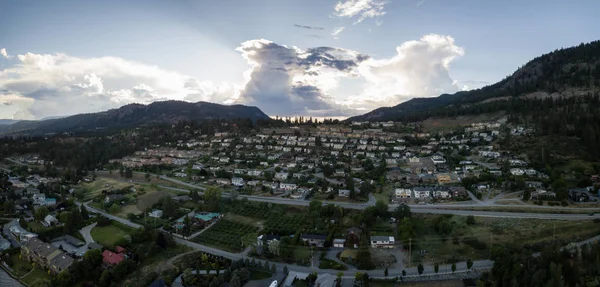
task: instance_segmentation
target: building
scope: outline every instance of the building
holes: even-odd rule
[[[395,243],[395,238],[392,236],[372,236],[371,239],[371,247],[374,248],[393,248]]]
[[[231,183],[235,186],[244,186],[244,179],[240,177],[234,177],[231,179]]]
[[[21,246],[21,254],[24,259],[28,261],[37,263],[40,267],[49,269],[51,273],[56,274],[68,269],[74,262],[73,258],[54,246],[43,241],[37,238],[31,238],[30,240]]]
[[[11,244],[7,239],[3,238],[0,234],[0,251],[2,251],[10,248],[11,246]]]
[[[325,243],[327,237],[326,235],[312,234],[302,234],[300,238],[305,242],[306,242],[310,245],[312,245],[318,247],[323,247]]]
[[[297,189],[297,185],[296,184],[288,183],[281,183],[279,188],[288,191],[292,191]]]
[[[149,216],[155,218],[162,218],[163,214],[163,211],[161,210],[155,209],[151,211],[148,215]]]
[[[338,196],[343,197],[349,197],[351,192],[349,191],[351,190],[347,190],[343,189],[344,190],[339,190],[338,192]]]
[[[336,248],[344,248],[345,246],[346,239],[334,239],[333,242],[333,247]]]
[[[106,267],[111,267],[117,265],[122,262],[125,258],[124,254],[119,253],[115,253],[109,250],[104,250],[102,254],[103,260],[103,265]]]
[[[412,191],[410,189],[398,188],[396,189],[395,190],[395,197],[398,199],[404,199],[411,198]]]
[[[268,246],[271,242],[276,241],[278,241],[277,242],[281,240],[281,237],[277,235],[269,234],[265,235],[261,235],[257,237],[257,246],[263,246],[263,244]]]
[[[53,226],[59,223],[58,222],[58,221],[54,216],[50,215],[46,215],[46,216],[43,221],[42,224],[47,227]]]

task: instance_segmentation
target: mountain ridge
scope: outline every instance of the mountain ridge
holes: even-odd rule
[[[394,120],[417,113],[441,108],[474,105],[485,101],[507,99],[532,95],[537,93],[537,97],[558,97],[600,91],[600,40],[577,46],[555,50],[537,57],[528,62],[513,73],[496,83],[477,89],[469,91],[460,91],[453,94],[443,94],[437,97],[425,98],[415,98],[391,107],[381,107],[365,114],[348,118],[347,121],[381,121]]]
[[[100,112],[79,114],[62,118],[39,121],[21,121],[0,127],[0,134],[14,133],[37,134],[82,131],[102,129],[127,128],[156,123],[174,123],[181,120],[198,120],[248,118],[253,121],[271,119],[257,107],[240,105],[222,105],[208,102],[160,101],[145,105],[136,103],[125,105],[121,107]]]

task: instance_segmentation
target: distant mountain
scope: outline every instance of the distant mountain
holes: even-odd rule
[[[451,95],[446,94],[432,98],[415,98],[395,106],[378,108],[366,114],[349,118],[348,121],[382,121],[393,120],[421,112],[446,107],[453,107],[470,105],[499,100],[508,100],[515,97],[531,97],[538,98],[563,96],[567,97],[593,93],[597,93],[600,89],[600,41],[596,41],[586,44],[582,44],[578,46],[554,51],[536,58],[532,60],[509,76],[497,83],[475,90],[458,92]]]
[[[4,119],[0,119],[0,125],[10,125],[19,121],[20,120]]]
[[[174,123],[181,120],[202,120],[222,118],[226,119],[243,118],[248,118],[254,121],[261,119],[271,119],[257,107],[240,105],[223,105],[206,102],[191,103],[180,101],[155,102],[147,105],[137,104],[130,104],[119,108],[97,113],[75,115],[63,118],[40,121],[21,121],[5,126],[0,126],[0,133],[17,133],[36,134],[107,129],[127,128],[156,123]]]

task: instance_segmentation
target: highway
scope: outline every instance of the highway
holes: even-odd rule
[[[429,204],[425,205],[413,204],[409,205],[413,213],[438,214],[449,214],[465,216],[471,215],[481,217],[504,218],[521,218],[559,220],[590,220],[600,217],[600,208],[571,208],[533,205],[494,205],[482,206],[475,204],[460,204]],[[309,200],[274,197],[255,196],[239,194],[237,198],[246,198],[250,201],[259,202],[270,202],[274,204],[279,204],[301,206],[309,206],[310,202]],[[591,216],[586,213],[574,214],[564,213],[566,214],[554,213],[532,212],[486,211],[480,210],[470,210],[464,208],[482,208],[495,206],[514,209],[522,208],[527,209],[544,209],[556,211],[590,211],[599,212]],[[363,210],[375,204],[375,198],[370,194],[368,202],[362,203],[353,203],[333,201],[323,201],[323,204],[332,204],[349,209]],[[159,178],[168,181],[197,190],[200,195],[205,187],[192,184],[168,177],[160,175]],[[189,193],[189,190],[165,186],[157,186],[159,187],[176,191]],[[391,212],[397,208],[398,204],[390,204],[389,209]],[[223,192],[222,195],[228,197],[231,193]],[[149,184],[146,182],[139,182],[133,181],[139,184]],[[129,182],[129,180],[122,179],[121,181]]]

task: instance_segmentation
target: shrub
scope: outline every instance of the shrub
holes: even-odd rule
[[[485,242],[481,241],[474,237],[468,237],[463,239],[463,243],[464,243],[474,248],[475,249],[482,250],[487,248],[487,246]]]

